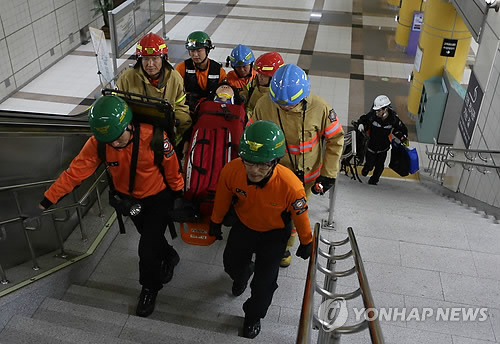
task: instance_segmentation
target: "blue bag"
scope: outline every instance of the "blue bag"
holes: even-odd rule
[[[419,162],[417,150],[414,148],[411,149],[407,148],[407,152],[409,156],[410,163],[409,168],[409,173],[412,174],[413,174],[419,170]]]

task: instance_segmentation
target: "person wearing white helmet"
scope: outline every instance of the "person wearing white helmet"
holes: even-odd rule
[[[387,153],[391,146],[392,134],[403,143],[407,139],[408,131],[405,125],[399,118],[396,113],[392,108],[390,99],[385,95],[378,95],[375,99],[371,110],[366,114],[360,117],[358,121],[358,131],[366,133],[369,137],[366,154],[366,161],[361,173],[364,177],[374,168],[373,174],[368,181],[368,184],[375,185],[379,182],[380,177],[384,169],[384,165],[387,155]]]

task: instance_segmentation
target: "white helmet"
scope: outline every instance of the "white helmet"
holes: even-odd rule
[[[385,107],[389,106],[391,103],[390,99],[385,95],[380,95],[376,97],[374,101],[373,110],[378,110]]]

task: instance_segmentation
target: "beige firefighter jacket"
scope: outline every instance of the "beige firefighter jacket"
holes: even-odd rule
[[[240,95],[243,95],[245,99],[247,99],[246,107],[247,115],[250,117],[253,111],[258,100],[263,96],[267,96],[269,92],[269,86],[259,86],[257,83],[257,78],[253,78],[252,82],[249,90],[245,90],[240,93]],[[249,93],[251,94],[249,99]]]
[[[166,68],[164,68],[164,75],[163,79],[158,86],[158,88],[152,85],[144,73],[140,65],[126,70],[120,77],[117,82],[117,86],[119,90],[129,92],[165,99],[173,106],[176,120],[178,121],[176,132],[178,138],[191,126],[192,122],[189,112],[189,108],[185,101],[186,95],[184,91],[184,81],[177,71]]]
[[[307,108],[303,119],[303,101],[294,108],[288,111],[284,111],[268,97],[261,97],[257,103],[249,121],[253,122],[257,120],[269,120],[275,122],[284,132],[287,145],[286,153],[280,163],[296,172],[304,171],[304,183],[309,183],[321,175],[327,177],[336,178],[339,170],[339,161],[343,150],[344,132],[335,112],[320,96],[311,95],[306,98]],[[323,154],[323,145],[325,149]]]

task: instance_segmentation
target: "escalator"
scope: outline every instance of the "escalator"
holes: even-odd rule
[[[23,210],[35,207],[42,198],[45,190],[52,180],[56,179],[78,153],[91,134],[87,118],[87,112],[76,115],[51,115],[34,113],[7,111],[0,111],[0,225],[0,264],[6,269],[30,260],[31,256],[30,251],[27,246],[24,229],[20,220],[4,223],[9,220],[19,218]],[[37,256],[55,250],[58,244],[52,229],[47,227],[53,227],[54,217],[44,215],[38,230],[29,232],[32,247]],[[74,210],[66,214],[56,214],[59,220],[66,216],[65,221],[61,221],[57,224],[62,240],[65,240],[77,225],[77,220]],[[86,180],[79,189],[83,192],[88,188],[85,184],[92,183],[92,180]],[[67,200],[63,199],[61,204],[74,202],[73,196],[69,196]],[[96,200],[94,195],[90,200],[89,207]],[[27,186],[38,182],[39,185]]]

